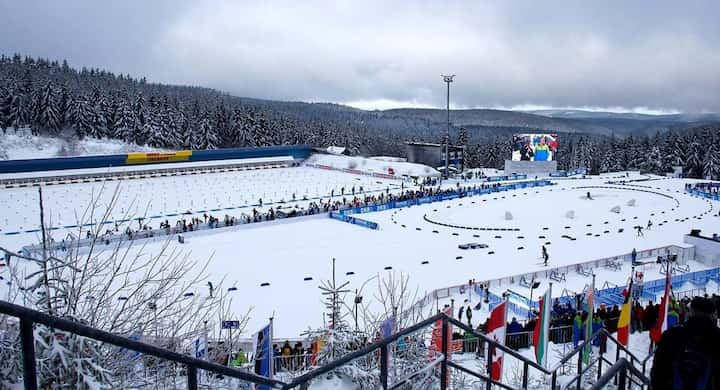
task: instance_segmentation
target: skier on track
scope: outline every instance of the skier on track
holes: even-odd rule
[[[637,229],[637,236],[640,237],[644,237],[643,231],[643,227],[639,225],[638,224],[635,228]]]
[[[646,230],[651,230],[652,225],[652,221],[650,220],[648,220],[647,226]]]
[[[549,255],[545,246],[544,244],[542,247],[542,254],[544,261],[544,266],[547,266],[549,257]]]

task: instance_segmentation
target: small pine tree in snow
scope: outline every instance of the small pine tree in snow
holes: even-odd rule
[[[322,346],[317,355],[317,365],[326,364],[351,352],[363,344],[364,336],[362,332],[353,331],[345,319],[350,314],[344,301],[346,294],[351,291],[346,288],[350,282],[337,283],[335,272],[335,260],[333,257],[333,268],[332,279],[321,282],[320,288],[324,299],[326,325],[323,329],[311,330],[305,333],[311,340],[321,342]],[[361,388],[369,388],[378,382],[377,372],[356,362],[341,366],[334,371],[334,375],[349,377],[360,384]]]

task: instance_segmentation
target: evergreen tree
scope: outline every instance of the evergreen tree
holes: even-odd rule
[[[48,81],[40,92],[37,104],[36,118],[35,120],[40,128],[48,131],[52,134],[58,133],[62,125],[62,118],[58,106],[58,102],[55,96],[55,91],[52,82]]]
[[[241,109],[237,108],[233,111],[230,128],[229,132],[232,139],[232,144],[242,147],[249,146],[251,143],[251,135],[248,128],[245,123],[245,116]]]
[[[147,119],[147,113],[145,105],[145,99],[142,93],[143,92],[139,92],[136,97],[133,107],[133,114],[135,121],[133,127],[133,133],[132,138],[133,142],[139,145],[145,144],[147,139],[146,129],[145,127]]]
[[[114,130],[114,137],[126,141],[124,142],[133,143],[134,141],[134,131],[135,121],[134,112],[127,103],[127,101],[121,100],[117,106],[115,116],[115,122],[113,126]]]
[[[70,122],[78,138],[82,139],[83,138],[92,132],[92,121],[93,119],[91,110],[86,98],[83,95],[74,99],[71,103],[69,117],[70,115]]]
[[[0,129],[2,129],[4,134],[6,130],[11,126],[10,115],[12,99],[12,96],[8,88],[5,87],[0,84]]]
[[[196,143],[193,147],[193,149],[215,149],[218,142],[213,128],[212,121],[205,115],[200,121],[199,128],[199,132],[197,136]]]

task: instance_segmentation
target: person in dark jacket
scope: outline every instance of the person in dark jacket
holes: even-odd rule
[[[720,330],[717,326],[717,314],[713,305],[709,299],[701,297],[695,297],[691,303],[690,316],[684,325],[671,328],[663,333],[657,347],[651,372],[651,386],[652,390],[679,389],[720,389]]]

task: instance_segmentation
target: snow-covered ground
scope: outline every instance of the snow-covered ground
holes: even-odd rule
[[[77,156],[111,154],[121,154],[132,152],[164,151],[166,150],[145,146],[139,146],[135,144],[130,144],[114,139],[102,139],[86,138],[82,140],[73,137],[63,138],[32,135],[29,129],[7,129],[5,133],[0,135],[0,160],[9,159],[28,159],[70,156]]]
[[[376,305],[377,278],[394,271],[410,275],[410,284],[418,298],[435,289],[465,283],[472,278],[483,281],[536,271],[541,281],[548,269],[611,256],[682,243],[682,236],[695,227],[709,234],[718,230],[720,219],[708,213],[716,214],[719,204],[687,195],[683,190],[686,180],[665,179],[634,183],[628,186],[604,184],[618,174],[574,180],[557,180],[554,186],[510,191],[361,215],[379,224],[379,230],[372,230],[322,217],[289,219],[278,223],[260,223],[187,235],[184,245],[174,241],[169,245],[188,252],[199,265],[211,256],[210,279],[239,287],[233,294],[233,308],[239,313],[253,307],[247,330],[257,329],[273,315],[276,337],[294,337],[307,328],[323,326],[323,317],[318,283],[331,277],[331,260],[335,257],[339,281],[349,281],[349,290],[361,289],[366,303]],[[248,213],[261,197],[265,205],[293,198],[328,198],[332,190],[337,200],[343,186],[347,196],[353,186],[368,191],[400,191],[399,181],[305,167],[132,180],[124,182],[113,219],[128,211],[154,218],[154,225],[167,218],[173,224],[177,213],[209,211],[217,216]],[[72,225],[103,183],[81,183],[45,187],[45,205],[54,225]],[[37,194],[34,188],[0,189],[0,204],[5,212],[0,218],[3,232],[33,229],[37,227]],[[37,240],[37,232],[8,235],[0,234],[0,245],[17,248]],[[596,269],[598,289],[604,280],[619,285],[625,283],[630,270],[615,271]],[[563,286],[556,284],[554,296],[561,294],[563,287],[578,292],[590,280],[574,273]],[[547,269],[540,262],[540,247],[545,243],[551,256]],[[142,249],[145,254],[159,250],[165,241],[148,242]],[[457,245],[472,242],[488,244],[488,248],[464,250]],[[633,226],[646,225],[652,219],[653,227],[638,238]],[[646,280],[662,278],[653,266],[646,266]],[[98,204],[108,203],[109,187]],[[493,286],[497,294],[509,286]],[[206,294],[205,288],[197,287],[196,295]],[[703,266],[693,263],[690,269],[697,270]],[[620,205],[619,214],[610,210]],[[56,238],[65,234],[63,230],[57,231]],[[297,202],[303,207],[310,200]],[[528,293],[515,284],[521,294]],[[450,180],[444,186],[455,186]],[[631,173],[630,179],[641,177]]]
[[[238,312],[254,306],[249,329],[256,329],[274,314],[276,336],[295,336],[309,326],[318,327],[323,323],[318,285],[320,280],[330,278],[331,258],[336,258],[339,279],[350,281],[349,289],[360,288],[367,280],[389,272],[386,267],[408,274],[420,297],[426,292],[440,287],[464,283],[472,277],[480,281],[527,272],[547,270],[540,263],[540,246],[548,241],[551,268],[590,260],[682,242],[682,236],[694,227],[709,232],[718,227],[718,218],[702,214],[710,210],[709,202],[681,192],[686,181],[673,179],[645,182],[643,187],[579,188],[604,185],[605,177],[561,182],[556,186],[499,193],[361,215],[380,224],[380,230],[371,230],[329,219],[289,220],[282,224],[260,224],[240,230],[221,231],[189,237],[179,249],[190,250],[199,264],[212,255],[213,259],[209,270],[214,280],[226,279],[239,287],[232,301]],[[176,205],[180,198],[191,203],[189,208],[223,206],[228,196],[236,204],[243,205],[243,191],[240,185],[263,186],[266,199],[275,199],[297,189],[298,183],[318,184],[318,189],[307,188],[308,193],[327,193],[335,182],[319,184],[319,179],[340,175],[352,183],[364,177],[308,168],[290,168],[257,172],[257,177],[234,181],[219,174],[197,179],[206,181],[200,185],[183,181],[154,179],[151,189],[139,182],[127,189],[121,205],[138,195],[152,197],[152,207],[159,211],[182,212],[187,205]],[[79,187],[57,187],[58,194],[47,199],[58,207],[88,191]],[[458,229],[433,224],[423,219],[426,215],[446,224],[491,228],[516,228],[520,231],[498,231]],[[598,285],[604,280],[617,284],[624,284],[629,272],[598,271]],[[650,218],[655,225],[640,238],[632,228],[636,224],[645,225]],[[457,244],[479,242],[490,245],[487,249],[461,250]],[[568,288],[578,290],[588,279],[574,276],[569,279]],[[11,198],[10,209],[17,209],[30,194]],[[376,283],[370,282],[362,293],[368,298],[373,295]],[[159,249],[162,243],[157,241],[144,247],[145,253]],[[246,200],[253,203],[260,187],[251,187],[252,198]],[[609,210],[616,205],[621,205],[620,215]],[[505,220],[505,210],[513,214],[513,220]],[[573,220],[566,217],[569,210],[575,211]],[[652,193],[631,190],[634,188],[652,190]],[[592,200],[586,198],[586,191],[591,191]],[[656,278],[650,265],[647,273]],[[577,240],[565,239],[562,235],[570,235]],[[626,206],[632,198],[636,206]],[[563,290],[557,285],[555,296]],[[669,199],[658,194],[668,195],[678,200]]]
[[[193,175],[127,180],[122,182],[82,183],[46,186],[43,191],[44,204],[51,226],[65,227],[75,225],[79,222],[89,223],[91,219],[82,217],[92,198],[97,200],[99,210],[103,210],[110,201],[117,185],[119,193],[116,205],[108,220],[113,221],[133,217],[146,217],[145,223],[149,223],[154,227],[166,219],[173,225],[178,218],[190,218],[190,214],[201,217],[205,212],[221,218],[226,214],[239,217],[241,213],[251,214],[253,207],[263,210],[282,202],[284,206],[295,205],[305,208],[310,201],[328,200],[333,193],[335,200],[341,200],[343,195],[351,199],[353,190],[359,194],[360,188],[369,193],[391,189],[398,191],[400,187],[399,181],[307,167],[295,167],[245,171],[222,172]],[[14,248],[36,242],[39,223],[38,190],[34,187],[0,189],[0,203],[5,211],[0,217],[0,245],[13,245]],[[77,227],[68,227],[56,231],[55,235],[58,240],[69,233],[76,233]],[[293,193],[297,201],[293,203]],[[261,199],[264,206],[259,206]]]

